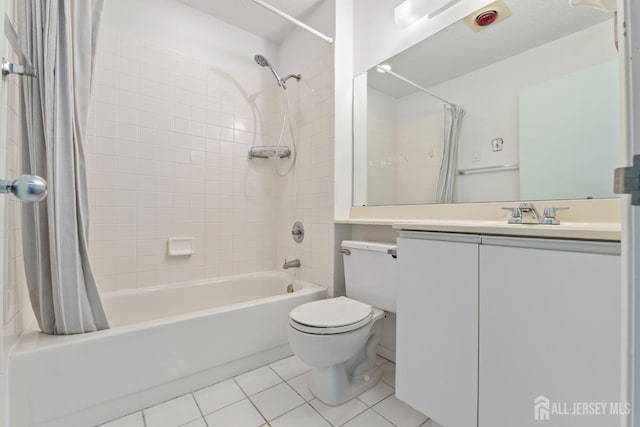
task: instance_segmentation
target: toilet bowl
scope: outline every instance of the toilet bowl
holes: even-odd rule
[[[312,375],[309,387],[314,396],[327,405],[337,405],[347,401],[375,385],[382,375],[382,370],[376,366],[376,349],[382,334],[382,325],[383,311],[345,297],[340,297],[305,304],[296,308],[291,312],[288,331],[289,342],[293,352],[303,361],[312,367]],[[327,326],[327,319],[335,319],[332,314],[341,311],[352,316],[344,316],[342,321]],[[348,312],[355,307],[360,310]]]
[[[376,350],[382,336],[382,326],[385,313],[381,308],[391,311],[395,311],[395,259],[388,252],[396,246],[378,243],[346,241],[342,243],[345,260],[345,277],[347,296],[351,291],[358,295],[358,300],[346,296],[306,303],[293,309],[290,314],[288,330],[288,339],[293,352],[313,369],[309,388],[313,395],[325,404],[332,405],[342,404],[374,386],[382,376],[382,369],[376,363]],[[376,308],[369,303],[376,303]]]

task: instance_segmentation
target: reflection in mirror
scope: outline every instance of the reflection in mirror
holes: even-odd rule
[[[503,17],[490,26],[481,28],[463,20],[354,78],[354,206],[601,197],[612,197],[613,170],[621,157],[618,61],[614,40],[613,13],[585,7],[570,6],[565,0],[503,0],[477,12],[498,8]],[[462,110],[456,115],[452,105]]]

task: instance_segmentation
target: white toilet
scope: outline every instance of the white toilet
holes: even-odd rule
[[[342,246],[345,274],[346,296],[306,303],[293,309],[290,314],[288,333],[289,343],[294,353],[312,368],[312,378],[309,386],[312,393],[321,401],[329,405],[340,405],[372,387],[379,381],[383,371],[376,364],[376,349],[382,334],[382,320],[385,314],[383,310],[395,312],[396,296],[395,261],[395,245],[361,241],[343,241]]]

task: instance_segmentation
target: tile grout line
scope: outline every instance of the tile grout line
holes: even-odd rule
[[[290,385],[287,380],[286,380],[274,369],[273,369],[271,365],[267,366],[290,387],[297,394],[304,400],[305,404],[309,405],[312,409],[314,411],[323,419],[333,427],[333,424],[328,420],[309,402],[314,399],[309,400],[309,401]],[[274,419],[274,420],[302,406],[301,405],[285,413]],[[306,371],[299,375],[292,378],[291,379],[304,375],[310,371]],[[313,396],[315,400],[315,396],[311,395]]]
[[[397,425],[387,418],[382,414],[375,409],[376,408],[371,407],[371,411],[372,410],[381,417],[387,421],[394,426],[398,426]]]
[[[236,380],[237,376],[232,378],[234,382],[245,396],[245,397],[251,404],[263,419],[268,426],[270,426],[270,423],[264,415],[255,404],[251,399],[250,397],[240,385]],[[265,390],[269,389],[276,386],[273,386],[266,389]]]
[[[206,427],[208,427],[208,423],[200,406],[196,398],[195,397],[194,392],[191,392],[190,394],[195,402],[196,406],[197,407],[202,419],[203,419],[204,422]]]

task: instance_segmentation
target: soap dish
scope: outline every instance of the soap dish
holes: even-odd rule
[[[195,252],[194,240],[193,237],[172,237],[168,239],[168,252],[169,256],[186,256],[194,254]]]

